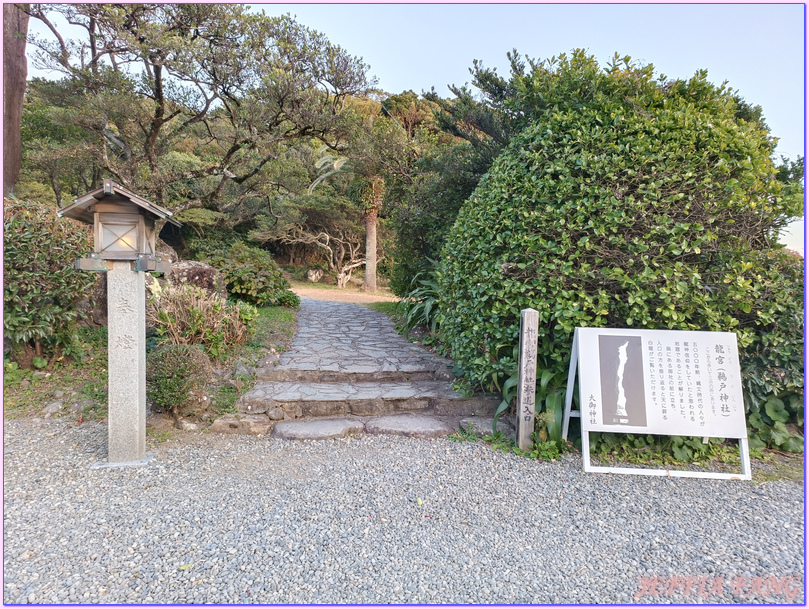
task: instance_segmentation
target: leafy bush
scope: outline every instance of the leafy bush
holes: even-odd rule
[[[200,403],[204,403],[204,387],[211,374],[212,368],[210,361],[201,346],[185,344],[166,344],[148,354],[146,368],[147,396],[160,410],[177,415],[186,414],[191,410],[199,407]]]
[[[443,250],[441,270],[441,332],[450,354],[476,382],[497,387],[515,371],[520,309],[531,307],[540,311],[539,352],[547,357],[537,378],[566,372],[574,327],[628,327],[737,332],[748,393],[747,408],[752,426],[782,417],[779,402],[770,401],[770,415],[765,405],[772,396],[783,402],[791,421],[803,425],[791,396],[803,396],[803,280],[798,261],[791,261],[775,243],[781,226],[802,211],[802,185],[779,183],[770,155],[771,141],[759,122],[739,119],[737,100],[725,90],[712,86],[700,74],[687,83],[670,83],[664,96],[654,89],[630,106],[609,98],[573,112],[552,109],[512,142],[464,206]],[[769,434],[768,442],[788,448],[785,436]],[[750,379],[752,370],[762,375],[760,382]]]
[[[5,337],[10,340],[16,358],[28,365],[32,357],[38,357],[41,364],[44,356],[54,356],[76,344],[76,323],[80,315],[78,305],[85,298],[97,279],[96,273],[75,270],[75,261],[92,250],[93,244],[91,228],[68,219],[59,219],[53,208],[34,202],[26,202],[10,198],[4,200],[4,319]]]
[[[287,280],[283,278],[281,269],[266,251],[237,242],[228,249],[211,255],[209,259],[210,264],[221,271],[225,279],[229,293],[243,300],[259,306],[272,305],[299,306],[300,302],[299,298],[289,290],[290,286]]]
[[[164,341],[173,344],[202,345],[209,354],[215,357],[223,356],[229,346],[243,343],[248,339],[252,324],[258,314],[254,306],[241,302],[231,303],[220,297],[190,284],[179,284],[166,287],[149,299],[146,312],[147,322],[155,328]]]
[[[413,288],[406,296],[402,302],[404,315],[404,327],[407,332],[420,325],[426,327],[433,335],[436,331],[439,323],[439,309],[437,305],[439,298],[438,271],[434,265],[428,270],[418,273],[412,283]]]

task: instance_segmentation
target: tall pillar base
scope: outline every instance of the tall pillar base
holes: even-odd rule
[[[102,469],[124,467],[138,467],[146,465],[156,457],[156,453],[146,453],[144,457],[138,461],[124,462],[113,462],[103,461],[95,462],[89,469]]]

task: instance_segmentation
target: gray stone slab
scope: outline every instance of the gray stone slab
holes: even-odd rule
[[[435,438],[449,435],[454,431],[450,425],[436,418],[424,415],[417,415],[408,413],[376,417],[366,422],[365,427],[367,434],[387,434],[421,438]]]
[[[335,419],[322,419],[302,421],[287,421],[276,423],[272,436],[276,438],[288,440],[318,440],[344,437],[350,434],[363,433],[364,427],[362,421],[346,418],[339,418]]]
[[[218,433],[243,434],[256,435],[269,433],[273,426],[273,423],[267,415],[261,414],[230,414],[222,417],[213,422],[209,430]]]

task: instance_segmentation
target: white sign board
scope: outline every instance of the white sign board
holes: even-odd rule
[[[583,452],[586,446],[585,471],[589,466],[589,432],[601,432],[731,438],[740,440],[744,477],[749,478],[749,460],[746,449],[747,435],[736,334],[721,332],[588,328],[577,328],[575,332],[563,425],[563,437],[567,436],[570,415],[581,417]],[[577,368],[579,375],[580,412],[571,414],[573,387]]]

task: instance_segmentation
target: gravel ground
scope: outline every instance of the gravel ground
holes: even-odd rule
[[[24,419],[5,421],[4,524],[4,602],[9,603],[591,603],[804,603],[804,489],[797,482],[748,482],[583,474],[578,455],[566,455],[560,463],[541,463],[499,453],[480,443],[373,436],[305,443],[254,437],[178,432],[176,438],[157,446],[158,457],[145,468],[90,470],[90,464],[106,456],[106,426],[63,420]],[[693,577],[689,594],[676,577]]]

